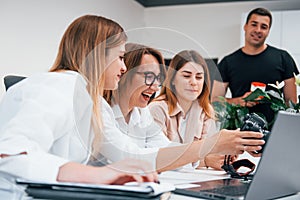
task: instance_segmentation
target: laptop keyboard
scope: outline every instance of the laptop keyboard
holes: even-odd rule
[[[245,195],[248,189],[250,184],[244,184],[240,185],[233,185],[235,186],[228,185],[224,185],[224,186],[211,189],[205,190],[200,190],[203,192],[213,193],[218,194],[222,194],[226,195],[233,196]]]

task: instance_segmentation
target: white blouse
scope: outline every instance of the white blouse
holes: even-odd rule
[[[103,135],[104,136],[99,151],[101,154],[98,158],[99,163],[90,163],[94,165],[99,165],[117,161],[121,160],[125,158],[133,158],[149,162],[152,166],[152,170],[156,169],[156,159],[159,148],[155,147],[149,148],[140,147],[138,143],[133,138],[128,136],[128,135],[123,133],[119,128],[119,126],[115,120],[115,116],[113,111],[109,104],[101,97],[102,106],[101,109],[103,124],[104,128]]]
[[[7,154],[11,156],[0,158],[0,172],[4,172],[19,177],[36,180],[55,181],[59,170],[59,167],[68,162],[73,161],[81,163],[86,163],[90,155],[90,149],[93,135],[90,131],[90,125],[92,110],[92,101],[86,89],[86,81],[76,72],[55,72],[39,74],[29,77],[9,88],[2,100],[0,104],[0,154]],[[22,152],[26,152],[26,154],[19,154]]]
[[[112,107],[117,125],[122,132],[130,137],[139,147],[143,148],[160,147],[164,147],[168,146],[172,143],[165,135],[162,131],[162,129],[154,120],[152,116],[148,107],[140,108],[134,107],[132,111],[130,116],[129,123],[126,123],[125,119],[118,104],[112,105]]]

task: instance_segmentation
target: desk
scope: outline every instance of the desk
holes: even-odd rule
[[[189,183],[204,181],[220,179],[228,178],[229,177],[225,172],[221,171],[217,171],[210,169],[202,169],[198,170],[186,170],[170,171],[164,172],[159,175],[159,178],[161,182],[173,183],[176,187],[186,188],[190,186],[192,186],[193,185]],[[191,197],[182,195],[174,194],[172,194],[170,200],[192,200],[201,199],[199,198]],[[282,198],[279,199],[286,200],[299,200],[300,198],[300,192],[296,195]]]
[[[185,195],[172,194],[170,199],[168,200],[197,200],[201,199],[202,200],[206,200],[208,199],[204,199],[192,197],[184,196]],[[289,197],[281,198],[283,200],[299,200],[300,198],[300,194],[296,195],[290,196]]]
[[[190,183],[197,182],[213,180],[228,178],[229,176],[223,171],[218,171],[211,169],[207,169],[205,168],[197,170],[192,169],[188,169],[182,168],[182,169],[175,171],[169,171],[161,173],[159,176],[160,181],[174,184],[176,187],[185,188],[191,187],[194,186]],[[198,198],[192,197],[176,194],[172,194],[170,200],[186,200],[200,199]],[[247,153],[244,154],[240,156],[239,155],[239,159],[243,159],[245,158],[250,160],[257,165],[258,165],[260,158],[255,158],[251,156]],[[300,193],[297,194],[297,195],[281,198],[283,200],[299,200],[300,198]]]
[[[186,188],[191,186],[190,184],[194,182],[206,181],[210,180],[223,179],[229,177],[224,171],[218,171],[210,169],[202,169],[198,170],[182,168],[182,169],[175,171],[170,171],[164,172],[159,175],[160,182],[172,183],[177,187]],[[14,184],[14,177],[4,173],[0,173],[0,195],[1,199],[26,200],[30,199],[23,191],[24,188],[22,186]],[[195,200],[200,198],[198,198],[181,195],[176,194],[172,194],[169,200]],[[284,200],[300,200],[300,192],[296,195],[291,196],[280,199]],[[248,155],[244,155],[239,158],[246,158],[251,159],[252,162],[258,163],[259,159],[251,157]]]
[[[173,183],[176,187],[188,187],[190,183],[195,182],[204,181],[208,180],[223,179],[229,177],[225,173],[221,171],[217,171],[209,169],[202,169],[200,170],[189,170],[169,171],[161,173],[159,176],[161,182]],[[14,180],[10,177],[6,177],[7,179],[4,178],[4,176],[0,176],[0,195],[1,199],[21,200],[28,200],[32,198],[27,197],[23,190],[21,186],[14,184]],[[191,197],[182,195],[175,194],[171,194],[170,200],[195,200],[200,198]],[[300,192],[299,194],[283,198],[280,199],[284,200],[300,200]],[[0,175],[4,175],[1,172]]]

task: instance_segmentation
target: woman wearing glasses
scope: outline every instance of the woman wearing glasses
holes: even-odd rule
[[[158,91],[158,86],[162,81],[165,74],[164,60],[160,52],[155,49],[135,44],[130,43],[126,45],[126,55],[124,55],[124,62],[126,62],[128,66],[140,66],[138,67],[129,68],[128,72],[123,75],[121,79],[117,90],[113,91],[113,98],[107,96],[107,100],[109,101],[115,116],[115,118],[121,131],[125,134],[131,137],[131,138],[140,148],[159,147],[167,146],[171,143],[165,135],[161,132],[161,128],[155,123],[148,108],[146,107],[152,95]],[[106,91],[106,95],[110,93]]]
[[[167,140],[160,128],[154,121],[147,106],[152,95],[158,90],[165,73],[162,56],[158,51],[151,48],[136,44],[127,44],[124,56],[124,62],[127,67],[127,71],[120,80],[118,89],[111,95],[111,91],[106,91],[105,98],[111,104],[112,108],[105,106],[106,112],[104,117],[104,143],[101,150],[102,155],[112,161],[115,161],[125,155],[129,155],[146,159],[152,163],[154,168],[159,172],[174,169],[190,163],[196,162],[204,159],[206,155],[210,153],[231,154],[237,154],[241,153],[245,150],[253,151],[253,149],[260,149],[260,145],[264,141],[255,139],[249,139],[250,137],[257,138],[262,138],[260,133],[223,130],[218,134],[211,137],[195,141],[187,144],[173,143]]]

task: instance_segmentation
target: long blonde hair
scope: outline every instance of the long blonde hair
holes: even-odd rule
[[[78,18],[71,23],[63,35],[55,62],[49,72],[54,72],[64,70],[70,70],[78,72],[84,77],[87,82],[87,90],[89,93],[93,102],[93,112],[92,123],[95,136],[93,145],[94,149],[97,148],[97,144],[101,139],[102,127],[102,121],[100,113],[100,107],[99,97],[103,94],[105,78],[104,76],[104,72],[106,65],[106,59],[109,49],[120,45],[126,41],[127,37],[122,27],[117,23],[109,19],[100,16],[90,15],[85,15]]]

